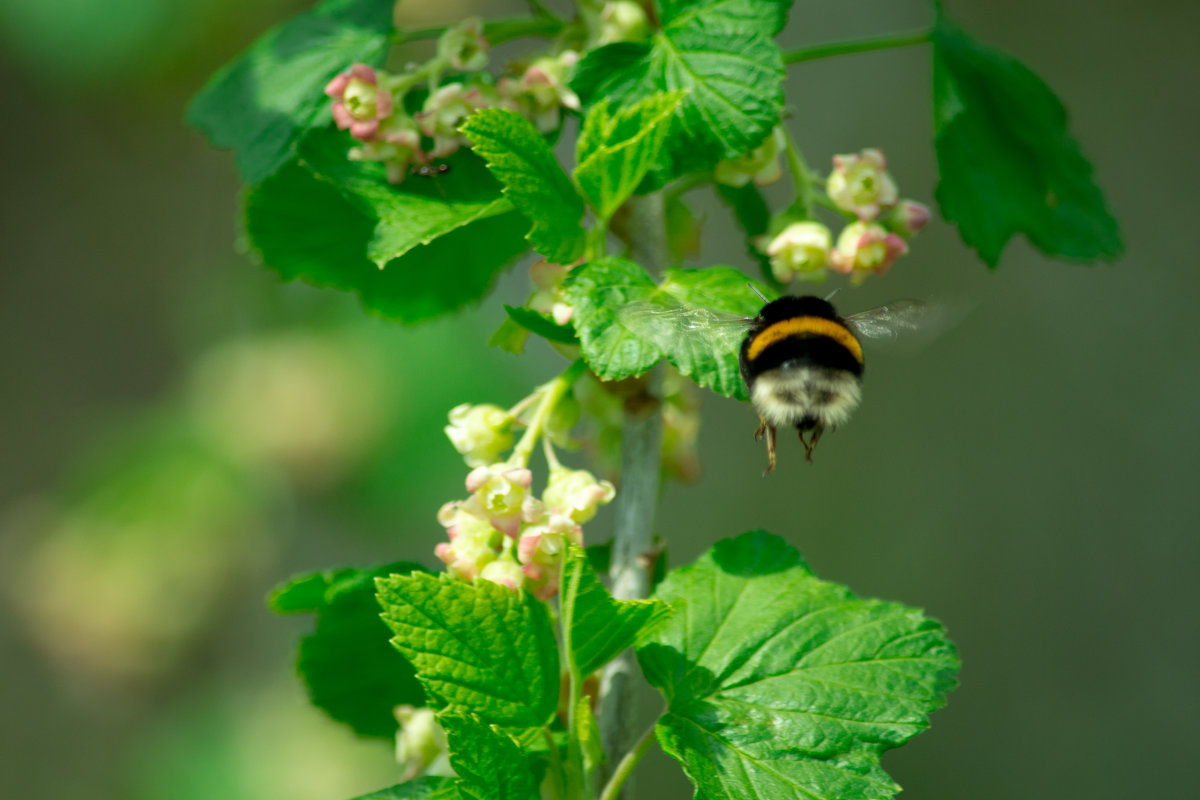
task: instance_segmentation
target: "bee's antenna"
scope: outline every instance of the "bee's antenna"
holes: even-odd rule
[[[752,291],[763,300],[764,304],[770,302],[751,282],[747,282],[747,284]]]
[[[827,302],[831,301],[834,296],[840,291],[840,287],[836,288],[826,296],[825,301]]]

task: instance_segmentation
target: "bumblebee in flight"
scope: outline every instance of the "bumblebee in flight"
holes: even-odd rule
[[[626,320],[642,331],[653,331],[657,340],[667,346],[662,323],[669,319],[674,322],[673,336],[709,336],[714,346],[732,349],[736,340],[720,343],[730,330],[742,337],[739,353],[739,369],[760,422],[754,438],[766,436],[768,453],[767,474],[775,468],[777,428],[796,427],[808,461],[823,432],[847,421],[860,402],[864,360],[860,338],[895,338],[900,332],[916,330],[928,324],[932,307],[916,300],[902,300],[841,318],[829,301],[813,296],[786,296],[767,303],[756,317],[749,319],[691,306],[633,308],[625,313]],[[639,319],[654,318],[652,326],[641,324]]]

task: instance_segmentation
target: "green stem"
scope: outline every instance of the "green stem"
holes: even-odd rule
[[[653,526],[658,497],[662,453],[661,370],[656,369],[646,376],[644,390],[626,399],[621,444],[621,485],[614,504],[614,535],[610,571],[612,596],[625,600],[646,598],[650,589],[650,573],[645,557],[653,548]],[[632,728],[639,699],[640,673],[631,653],[627,651],[602,670],[597,718],[604,752],[614,754],[628,751],[636,733]],[[669,265],[663,197],[660,191],[643,196],[634,196],[627,201],[630,223],[623,232],[634,259],[655,276]],[[608,796],[612,800],[620,789],[618,785]]]
[[[931,41],[934,31],[933,27],[902,33],[822,44],[798,49],[784,54],[783,61],[787,65],[836,56],[891,49],[926,43]]]
[[[815,192],[808,167],[790,132],[784,128],[786,156],[795,191],[794,209],[800,212],[805,219],[812,219]]]
[[[496,20],[485,23],[484,34],[491,46],[522,37],[552,37],[558,34],[564,26],[564,22],[553,15],[548,17],[539,15],[534,17],[518,17]],[[396,31],[392,36],[392,44],[401,44],[438,38],[451,26],[441,25],[421,29]]]
[[[654,740],[654,733],[656,725],[652,724],[640,737],[633,748],[627,752],[618,765],[601,793],[599,800],[615,800],[619,794],[625,781],[636,765],[649,749]]]
[[[552,734],[549,727],[543,727],[542,732],[547,744],[551,770],[556,777],[555,781],[557,789],[556,797],[563,798],[567,798],[566,780],[560,755]]]
[[[509,464],[523,467],[528,464],[530,457],[547,419],[559,401],[569,388],[581,377],[587,367],[582,359],[578,359],[561,374],[538,389],[540,400],[528,427],[508,460]]]

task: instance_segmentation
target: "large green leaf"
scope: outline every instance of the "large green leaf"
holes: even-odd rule
[[[694,21],[700,24],[718,24],[723,27],[756,32],[769,37],[777,35],[786,24],[787,14],[794,0],[656,0],[660,19],[667,23],[678,26]]]
[[[687,93],[675,114],[656,174],[658,183],[687,171],[708,169],[719,160],[739,155],[758,145],[779,120],[783,97],[783,66],[780,50],[770,37],[782,24],[780,3],[726,0],[722,2],[665,2],[660,9],[661,29],[646,43],[614,43],[589,52],[577,66],[572,85],[589,107],[605,99],[618,110],[627,109],[659,92],[683,91]]]
[[[604,258],[572,270],[563,284],[567,297],[576,308],[572,320],[580,337],[583,355],[592,371],[605,380],[619,380],[645,372],[663,357],[695,382],[722,395],[747,399],[738,364],[738,348],[745,333],[745,321],[756,315],[763,305],[745,275],[731,267],[667,270],[661,285],[656,286],[640,266],[623,258]],[[771,291],[764,286],[756,285],[765,295]]]
[[[607,221],[619,206],[631,195],[656,161],[667,136],[673,116],[683,99],[683,92],[666,94],[657,93],[614,115],[610,115],[607,100],[603,100],[592,107],[583,123],[577,143],[577,167],[574,174],[582,190],[599,217]]]
[[[583,549],[573,547],[568,554],[562,575],[561,608],[563,626],[567,640],[567,652],[581,675],[590,674],[645,637],[670,616],[670,609],[660,601],[652,600],[619,601],[614,599],[596,576]]]
[[[531,761],[511,736],[470,716],[442,715],[438,721],[446,732],[451,765],[460,778],[458,785],[461,795],[476,800],[533,800],[538,797],[538,784],[534,777]]]
[[[393,576],[377,581],[378,599],[384,610],[383,619],[395,634],[392,643],[416,666],[419,679],[431,697],[462,712],[475,713],[488,722],[508,726],[534,728],[544,726],[556,711],[560,682],[557,646],[545,604],[526,592],[515,592],[488,580],[467,583],[450,577],[415,574],[411,576]]]
[[[464,796],[460,791],[460,782],[452,778],[427,776],[379,790],[352,799],[355,800],[462,800]]]
[[[246,183],[259,183],[293,157],[295,144],[310,127],[326,124],[330,117],[330,100],[322,92],[328,81],[357,61],[378,66],[386,54],[392,23],[393,0],[328,0],[265,33],[244,53],[217,72],[191,102],[186,121],[207,135],[214,146],[234,149],[237,167]]]
[[[471,142],[474,151],[484,157],[492,174],[504,185],[504,195],[534,224],[527,236],[536,249],[550,261],[563,264],[573,263],[582,253],[586,236],[581,224],[584,209],[583,202],[570,179],[558,163],[547,141],[525,117],[511,110],[493,108],[483,110],[469,117],[461,129]]]
[[[399,185],[389,184],[385,166],[379,162],[350,161],[347,156],[351,140],[342,132],[330,126],[307,135],[297,147],[304,166],[316,176],[333,184],[350,203],[376,223],[365,254],[381,268],[415,248],[477,220],[511,211],[512,205],[501,196],[501,187],[490,174],[480,158],[463,149],[445,161],[448,171],[429,177],[414,174]]]
[[[269,602],[272,609],[280,613],[313,612],[318,616],[315,631],[300,640],[297,668],[309,692],[312,703],[362,736],[392,739],[398,726],[391,709],[400,704],[424,705],[424,696],[411,664],[390,645],[388,627],[381,621],[375,595],[374,578],[423,569],[417,564],[399,562],[369,569],[348,568],[299,576],[274,590]]]
[[[528,247],[523,235],[524,219],[514,211],[480,219],[409,251],[381,269],[366,256],[367,247],[376,234],[379,222],[351,204],[333,184],[318,178],[298,162],[290,162],[265,181],[250,189],[245,199],[245,231],[256,256],[287,280],[299,278],[310,284],[357,292],[366,308],[383,316],[411,323],[436,317],[478,300],[487,293],[500,271]]]
[[[927,716],[942,705],[954,683],[959,660],[942,627],[916,610],[892,603],[857,598],[845,587],[816,579],[796,551],[780,539],[760,531],[721,542],[693,565],[673,571],[654,594],[672,606],[674,616],[637,650],[639,662],[649,682],[665,694],[670,708],[658,723],[657,735],[665,751],[679,760],[705,800],[732,800],[746,797],[845,800],[891,797],[899,789],[879,767],[879,755],[927,728]]]
[[[1056,96],[1037,75],[1004,53],[983,46],[941,16],[933,38],[935,141],[940,177],[936,195],[944,218],[957,224],[964,242],[976,249],[987,264],[994,268],[1008,239],[1023,232],[1038,249],[1049,255],[1078,260],[1114,259],[1124,252],[1118,225],[1107,209],[1103,195],[1092,179],[1092,168],[1068,130],[1066,111]]]

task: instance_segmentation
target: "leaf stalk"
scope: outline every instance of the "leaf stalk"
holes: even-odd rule
[[[887,35],[826,43],[798,49],[783,54],[784,65],[788,65],[831,57],[898,48],[927,43],[932,39],[934,29],[930,27],[919,30]]]
[[[624,755],[601,793],[599,800],[616,800],[626,780],[634,768],[649,749],[654,740],[654,734],[657,722],[656,720],[639,738],[633,748]]]

